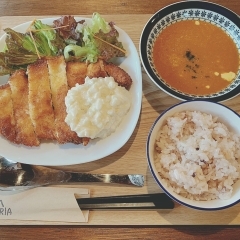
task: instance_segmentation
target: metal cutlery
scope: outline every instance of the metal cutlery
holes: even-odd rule
[[[24,164],[10,161],[3,157],[0,157],[0,190],[4,191],[19,190],[24,190],[30,188],[48,185],[57,184],[71,183],[84,182],[91,182],[112,183],[129,185],[141,187],[144,185],[144,176],[137,174],[128,175],[120,174],[115,175],[113,174],[96,174],[75,172],[71,172],[53,169],[51,168],[35,165]]]
[[[130,195],[103,197],[86,198],[76,199],[81,210],[111,210],[109,209],[116,210],[126,209],[133,210],[147,210],[168,209],[172,209],[174,208],[174,204],[173,200],[164,193],[155,193],[151,194],[131,195]]]

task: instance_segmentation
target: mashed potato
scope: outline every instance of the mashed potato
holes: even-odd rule
[[[79,137],[88,137],[92,139],[97,138],[105,138],[115,131],[117,127],[130,108],[131,102],[131,97],[129,92],[123,87],[118,86],[112,77],[98,78],[92,78],[86,77],[84,84],[80,85],[78,84],[69,90],[65,100],[67,115],[65,121],[70,127],[72,131],[75,131]]]

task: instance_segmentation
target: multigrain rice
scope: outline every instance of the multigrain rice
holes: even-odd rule
[[[187,198],[197,200],[227,199],[230,198],[233,190],[233,185],[239,177],[240,141],[240,136],[232,132],[214,116],[198,111],[183,111],[168,117],[166,122],[159,131],[156,140],[154,157],[156,167],[164,183],[175,192]]]

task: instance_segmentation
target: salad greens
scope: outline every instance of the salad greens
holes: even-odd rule
[[[115,28],[113,22],[107,23],[98,13],[94,13],[92,17],[92,21],[88,24],[84,21],[77,24],[75,28],[75,33],[77,33],[79,37],[72,38],[69,35],[67,40],[71,42],[65,47],[64,52],[64,56],[66,60],[71,60],[72,58],[79,59],[82,61],[96,62],[99,56],[107,60],[108,60],[114,57],[125,57],[125,51],[121,42],[118,41],[119,33]]]
[[[64,55],[66,61],[70,61],[72,60],[79,61],[96,62],[98,58],[102,58],[107,61],[114,57],[124,57],[126,53],[121,42],[118,41],[119,34],[115,27],[113,22],[107,23],[98,13],[94,13],[90,22],[89,23],[84,20],[77,22],[73,16],[64,16],[58,19],[54,20],[52,26],[45,24],[39,20],[35,20],[27,30],[26,33],[20,33],[9,28],[3,29],[6,33],[6,47],[4,51],[0,53],[0,75],[10,74],[17,69],[21,68],[26,69],[28,64],[30,64],[42,58],[60,55]]]
[[[41,51],[40,53],[47,56],[54,56],[58,54],[60,50],[64,48],[66,44],[65,44],[63,39],[57,34],[55,30],[51,29],[51,27],[46,24],[43,24],[40,20],[36,20],[34,23],[35,30],[41,30],[36,32],[35,31],[35,35],[37,39],[41,39],[41,42],[39,42],[37,48]],[[43,46],[40,45],[42,42]],[[45,30],[41,31],[43,28]]]

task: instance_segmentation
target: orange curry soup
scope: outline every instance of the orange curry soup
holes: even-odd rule
[[[236,46],[232,39],[219,27],[207,22],[192,20],[184,20],[186,21],[177,22],[169,26],[160,33],[155,42],[153,48],[153,60],[157,71],[163,80],[172,87],[189,94],[204,95],[219,92],[230,84],[231,84],[237,73],[239,68],[239,54]]]

